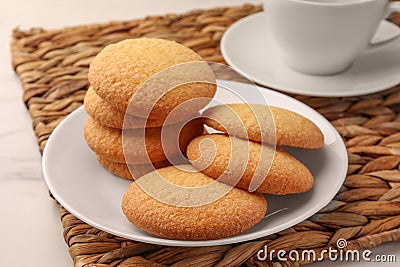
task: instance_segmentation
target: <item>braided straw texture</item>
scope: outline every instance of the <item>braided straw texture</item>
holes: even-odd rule
[[[348,242],[347,249],[368,249],[389,241],[400,241],[400,86],[368,96],[344,98],[324,98],[293,96],[315,109],[331,121],[343,138],[347,147],[349,158],[348,176],[342,188],[331,203],[312,217],[286,230],[259,240],[239,244],[209,247],[190,248],[159,246],[124,239],[99,230],[84,223],[60,206],[60,213],[66,243],[76,266],[210,266],[278,266],[276,261],[258,261],[256,254],[267,243],[269,251],[273,249],[298,250],[313,249],[317,252],[335,245],[338,238],[345,238]],[[175,40],[195,50],[208,61],[224,62],[219,50],[220,39],[226,28],[238,19],[261,10],[260,6],[245,5],[240,7],[220,8],[177,15],[153,16],[138,20],[72,27],[58,30],[45,30],[37,28],[26,31],[14,30],[12,44],[12,65],[21,80],[24,90],[23,99],[30,113],[41,152],[51,132],[65,116],[81,105],[88,85],[87,76],[89,63],[104,46],[124,39],[145,36]],[[279,266],[297,266],[309,263],[308,261],[296,262],[286,261]],[[393,15],[391,20],[400,25],[400,15]]]

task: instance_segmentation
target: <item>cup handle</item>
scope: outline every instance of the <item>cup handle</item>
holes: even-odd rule
[[[368,50],[380,48],[380,47],[385,46],[390,43],[391,43],[396,40],[399,39],[400,35],[400,33],[388,39],[384,39],[384,40],[373,43],[370,42],[368,49]],[[388,7],[386,12],[384,18],[388,18],[392,13],[396,12],[400,12],[400,1],[396,1],[388,3]]]

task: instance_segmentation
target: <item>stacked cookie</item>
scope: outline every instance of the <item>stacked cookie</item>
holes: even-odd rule
[[[189,144],[187,151],[188,158],[196,169],[201,170],[204,174],[236,187],[261,193],[282,195],[305,192],[312,188],[314,181],[313,176],[306,166],[278,146],[289,146],[307,149],[314,149],[322,147],[324,143],[324,136],[318,127],[308,119],[294,112],[277,107],[253,104],[229,104],[210,108],[203,112],[203,120],[206,125],[224,133],[218,134],[203,135],[196,138]],[[274,150],[273,144],[277,144]]]
[[[154,169],[171,165],[169,159],[184,153],[189,142],[195,137],[203,133],[203,124],[200,119],[191,119],[198,111],[206,105],[215,94],[216,86],[212,82],[215,78],[208,66],[198,54],[186,47],[171,41],[148,38],[140,38],[122,41],[108,46],[101,51],[91,63],[88,76],[91,86],[88,90],[84,100],[85,108],[89,116],[84,129],[84,135],[88,145],[93,150],[102,166],[118,176],[128,179],[134,179]],[[191,71],[186,75],[182,75],[180,65],[188,64]],[[163,148],[162,138],[175,140],[168,145],[167,149]],[[201,101],[189,102],[194,98],[201,98]],[[183,105],[188,101],[190,105]],[[166,131],[166,138],[162,135]],[[181,79],[176,78],[177,74]]]
[[[192,240],[209,240],[227,237],[241,233],[249,229],[258,223],[264,218],[267,208],[266,200],[261,193],[250,193],[245,190],[230,187],[213,179],[189,166],[172,166],[160,169],[155,172],[148,173],[129,186],[124,195],[122,202],[122,208],[128,220],[137,227],[156,236],[169,239]],[[182,187],[192,189],[189,194],[175,192]],[[144,192],[140,186],[141,181],[147,183],[147,189],[153,193]],[[163,180],[178,187],[166,187]],[[169,198],[168,203],[161,201],[162,196]],[[214,193],[222,193],[221,197],[215,197]],[[192,205],[184,205],[185,202]],[[180,206],[177,202],[183,203]]]

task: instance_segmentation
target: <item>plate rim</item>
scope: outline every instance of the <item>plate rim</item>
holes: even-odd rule
[[[73,215],[87,224],[99,229],[124,238],[131,240],[154,244],[169,246],[180,246],[189,247],[212,246],[237,243],[249,241],[267,236],[274,233],[269,233],[260,235],[260,231],[244,235],[240,235],[219,239],[199,241],[181,240],[176,240],[166,239],[154,236],[144,236],[135,234],[134,236],[125,234],[117,230],[110,229],[97,222],[94,222],[78,211],[71,207],[66,200],[58,194],[51,182],[50,176],[47,172],[47,168],[46,164],[50,149],[59,132],[63,131],[64,125],[85,111],[83,105],[72,112],[65,118],[60,123],[53,131],[50,136],[44,149],[42,160],[42,170],[45,183],[49,190],[57,201],[67,210]],[[308,216],[300,219],[292,220],[294,222],[282,224],[286,225],[273,232],[275,233],[284,230],[305,220],[312,216],[327,205],[339,191],[346,177],[348,163],[347,150],[341,137],[337,131],[329,121],[316,111],[310,107],[296,99],[276,91],[257,86],[261,90],[265,90],[269,93],[285,99],[296,102],[301,106],[322,119],[326,125],[334,134],[338,144],[341,148],[341,153],[345,153],[345,161],[340,165],[344,166],[340,176],[343,176],[337,182],[337,188],[331,191],[333,195],[321,202],[313,208]],[[235,81],[217,80],[217,84],[223,85],[231,83],[240,86],[250,86],[247,84]]]
[[[400,82],[400,78],[394,78],[389,82],[385,83],[385,86],[372,86],[367,89],[343,92],[329,91],[331,92],[320,91],[314,92],[297,90],[293,88],[276,84],[273,82],[267,82],[256,78],[252,75],[245,71],[239,66],[233,62],[227,51],[227,46],[229,35],[244,23],[248,22],[248,20],[252,20],[263,15],[264,11],[261,11],[245,17],[235,22],[227,29],[226,29],[221,38],[220,45],[221,54],[226,62],[236,71],[245,77],[255,82],[261,86],[266,87],[269,89],[282,92],[302,95],[306,96],[323,97],[349,97],[367,95],[387,90],[399,84]],[[310,78],[315,77],[312,75],[302,74]],[[382,21],[386,23],[395,24],[388,21],[384,20]]]

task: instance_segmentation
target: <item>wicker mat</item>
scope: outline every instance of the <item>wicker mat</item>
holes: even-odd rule
[[[366,96],[345,98],[324,98],[293,96],[315,109],[332,122],[343,138],[347,147],[349,158],[348,176],[342,188],[331,203],[314,216],[286,230],[259,240],[238,244],[221,246],[192,248],[158,246],[124,239],[99,230],[84,223],[60,206],[60,213],[66,242],[76,266],[267,266],[278,265],[277,261],[259,261],[256,253],[267,244],[269,250],[298,250],[313,249],[317,252],[335,246],[338,239],[343,238],[348,241],[347,249],[372,248],[385,242],[400,241],[400,86],[380,93]],[[144,36],[175,40],[195,50],[208,61],[224,62],[219,50],[219,41],[225,29],[238,19],[261,10],[260,6],[245,5],[245,6],[196,11],[180,15],[151,16],[144,19],[73,27],[56,30],[31,29],[27,31],[14,30],[12,45],[12,64],[22,83],[24,90],[23,98],[32,118],[32,125],[42,152],[50,134],[64,117],[81,105],[88,85],[87,76],[88,66],[92,59],[105,45],[129,38]],[[289,260],[278,266],[298,266],[311,261],[293,262]],[[400,25],[400,16],[394,15],[391,20]]]

